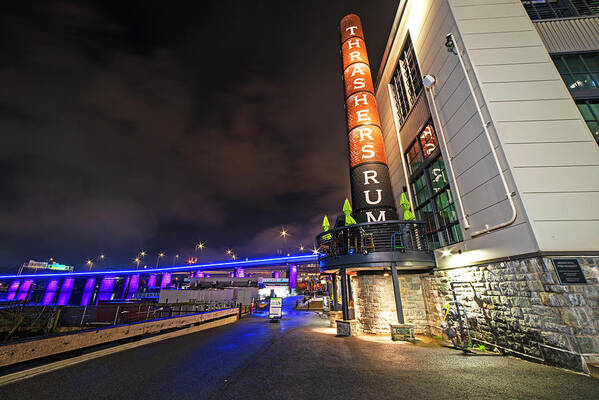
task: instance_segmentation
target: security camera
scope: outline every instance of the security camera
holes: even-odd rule
[[[423,85],[428,89],[429,89],[435,84],[436,80],[434,76],[432,75],[426,75],[423,79]]]
[[[455,46],[453,34],[452,35],[451,33],[446,35],[446,39],[445,46],[446,47],[448,52],[450,52],[454,54],[457,54],[455,50]]]

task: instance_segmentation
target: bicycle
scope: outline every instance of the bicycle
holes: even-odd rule
[[[444,313],[441,325],[444,333],[450,340],[455,347],[460,349],[466,353],[470,353],[469,349],[472,345],[467,319],[467,313],[463,304],[457,301],[450,301],[443,307]]]

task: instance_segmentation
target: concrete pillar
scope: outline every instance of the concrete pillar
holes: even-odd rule
[[[276,279],[279,279],[280,277],[280,273],[279,271],[276,271],[272,272],[272,277]]]
[[[88,306],[93,296],[95,287],[95,278],[87,278],[82,294],[81,300],[80,303],[81,306]],[[60,302],[60,297],[62,297],[65,286],[66,281],[66,279],[64,284],[63,282],[63,288],[61,288],[61,294],[59,298],[59,304]]]
[[[126,299],[130,299],[135,295],[136,295],[138,291],[140,275],[136,274],[137,275],[132,275],[130,279],[126,296]]]
[[[34,285],[34,280],[32,279],[25,279],[22,283],[19,288],[16,296],[16,300],[26,300],[28,299],[32,289]]]
[[[289,288],[290,292],[296,288],[297,284],[297,266],[293,265],[289,267],[288,272]]]
[[[171,273],[164,273],[162,276],[161,282],[160,285],[160,289],[163,289],[167,287],[171,282]]]
[[[7,295],[6,300],[14,300],[16,296],[18,290],[21,283],[21,281],[19,280],[14,280],[9,287],[9,289]]]
[[[156,281],[157,277],[155,274],[151,274],[148,279],[147,286],[148,289],[155,288],[156,286]]]
[[[112,300],[113,296],[114,287],[115,281],[115,277],[111,276],[104,276],[101,282],[97,298],[95,303],[96,305],[102,300]]]
[[[75,278],[65,278],[61,286],[59,295],[55,305],[67,305],[71,297],[75,282]]]
[[[53,279],[48,282],[48,283],[45,289],[45,291],[44,295],[42,299],[42,305],[52,305],[54,302],[56,293],[58,289],[58,279]]]
[[[332,310],[334,311],[338,311],[338,291],[337,278],[337,274],[335,273],[336,274],[332,274],[332,285],[333,295],[332,293],[333,306]]]
[[[245,276],[245,270],[242,268],[235,268],[235,277],[240,278],[244,278]]]
[[[343,320],[349,320],[349,308],[348,287],[348,283],[347,274],[345,268],[340,269],[341,279],[342,304]]]

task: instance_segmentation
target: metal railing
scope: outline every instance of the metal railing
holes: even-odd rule
[[[404,252],[409,250],[414,251],[431,251],[425,235],[425,223],[421,221],[410,221],[394,220],[388,221],[356,224],[338,228],[323,232],[316,236],[316,244],[320,253],[326,256],[338,256],[356,254],[366,254],[374,252]]]
[[[522,0],[524,7],[532,20],[549,19],[575,17],[594,15],[599,14],[599,3],[595,0],[547,0],[543,1],[535,0]]]

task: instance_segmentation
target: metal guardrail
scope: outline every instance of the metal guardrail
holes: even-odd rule
[[[522,0],[523,5],[532,20],[563,18],[586,16],[595,15],[599,13],[599,5],[596,1],[590,0],[552,0],[548,1],[528,0]]]
[[[431,250],[425,235],[425,223],[421,221],[412,221],[395,220],[389,221],[356,224],[333,229],[316,235],[316,244],[320,253],[327,257],[332,256],[339,256],[355,254],[366,254],[376,252],[404,252],[408,250],[427,252]]]

